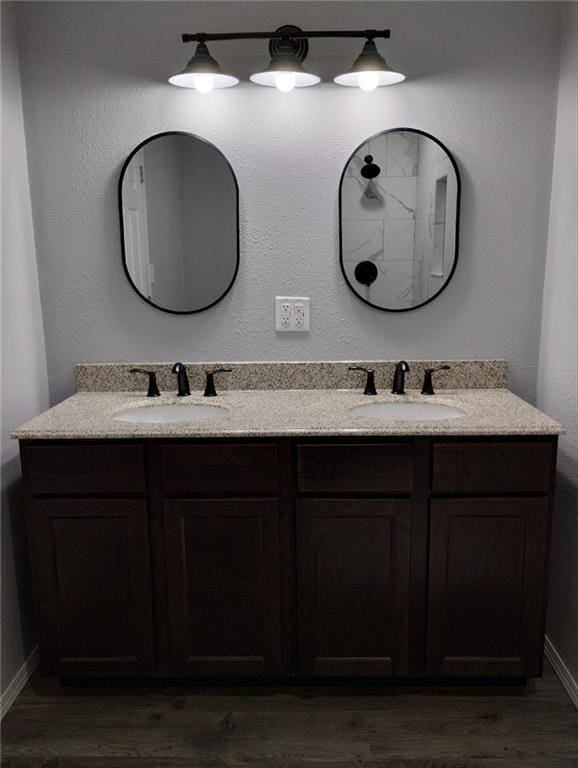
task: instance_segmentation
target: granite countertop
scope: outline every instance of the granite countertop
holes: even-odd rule
[[[400,396],[383,393],[372,397],[363,395],[360,389],[319,390],[277,390],[223,391],[215,398],[204,398],[199,392],[183,399],[171,394],[152,399],[137,395],[133,392],[79,392],[13,431],[12,437],[19,439],[96,439],[291,436],[400,436],[557,435],[564,431],[561,425],[505,389],[444,389],[434,396],[423,396],[416,390]],[[177,404],[181,406],[196,404],[219,406],[227,411],[223,417],[198,423],[144,424],[114,421],[111,417],[121,410],[159,404]],[[362,404],[416,402],[446,404],[460,408],[465,412],[463,417],[434,421],[391,421],[351,415],[350,409]]]

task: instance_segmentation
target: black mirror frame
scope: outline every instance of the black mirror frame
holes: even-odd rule
[[[398,313],[412,311],[425,306],[435,299],[444,291],[451,281],[454,275],[458,261],[460,228],[461,186],[461,180],[458,166],[453,156],[446,146],[438,139],[432,135],[422,130],[406,127],[400,127],[377,132],[358,145],[349,157],[340,176],[339,187],[339,233],[340,267],[346,283],[350,289],[360,301],[373,308],[385,312]],[[447,155],[456,174],[457,189],[456,208],[455,258],[452,267],[446,280],[440,289],[432,296],[425,301],[412,307],[396,309],[388,308],[377,305],[362,297],[350,281],[346,273],[343,258],[343,231],[342,208],[342,186],[349,163],[367,142],[385,134],[407,132],[423,135],[433,141],[441,147]]]
[[[133,149],[123,164],[121,170],[118,185],[118,199],[120,223],[122,258],[123,269],[131,287],[144,302],[163,312],[176,315],[192,315],[206,310],[216,305],[229,293],[237,277],[240,264],[239,206],[239,188],[237,179],[231,164],[222,151],[211,142],[195,134],[183,131],[167,131],[150,136]],[[235,186],[236,202],[235,206],[236,222],[236,262],[233,277],[223,293],[214,301],[198,309],[182,311],[169,309],[159,305],[142,295],[133,281],[127,266],[124,233],[124,223],[122,205],[122,184],[126,170],[134,155],[150,142],[165,136],[185,136],[196,139],[211,147],[223,158],[229,169]]]

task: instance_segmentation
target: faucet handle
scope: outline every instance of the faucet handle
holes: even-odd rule
[[[214,376],[215,374],[232,372],[232,369],[220,368],[212,371],[206,371],[206,382],[204,394],[205,397],[212,397],[217,396],[217,393],[214,382]]]
[[[434,395],[435,393],[433,386],[432,373],[442,370],[451,370],[451,366],[447,365],[443,365],[435,368],[429,368],[425,369],[424,374],[424,379],[421,394],[426,395]]]
[[[351,371],[360,371],[366,373],[367,377],[364,391],[364,395],[377,395],[377,392],[375,384],[375,371],[372,369],[367,369],[363,367],[359,366],[350,366],[349,369]]]
[[[149,377],[148,382],[148,386],[147,397],[156,397],[160,396],[160,392],[158,386],[156,378],[156,372],[137,368],[133,368],[128,370],[129,372],[135,374],[135,373],[144,374]]]

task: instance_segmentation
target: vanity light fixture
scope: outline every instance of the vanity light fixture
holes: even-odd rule
[[[211,92],[215,88],[225,88],[236,86],[239,82],[238,78],[224,73],[218,63],[210,54],[205,41],[199,41],[195,53],[183,71],[169,78],[169,83],[178,87],[193,88],[204,94]]]
[[[390,68],[384,58],[378,51],[373,37],[368,37],[362,50],[349,71],[334,78],[335,83],[342,86],[358,87],[367,92],[373,91],[377,87],[398,83],[405,79],[405,75]]]
[[[288,92],[297,87],[308,87],[320,83],[320,77],[307,71],[302,64],[307,54],[308,47],[307,40],[295,40],[288,38],[277,38],[270,41],[269,47],[272,58],[266,69],[250,76],[251,81],[261,86],[275,87],[282,92]],[[294,27],[282,27],[293,31],[298,30]]]
[[[357,87],[369,92],[378,87],[398,83],[405,79],[405,75],[391,68],[377,49],[374,38],[390,39],[390,30],[304,31],[294,25],[285,25],[272,32],[230,33],[186,33],[182,35],[182,42],[197,42],[197,50],[183,71],[169,78],[169,83],[182,87],[194,88],[201,93],[209,93],[212,89],[230,87],[238,84],[238,78],[224,73],[217,62],[208,52],[207,42],[253,39],[269,39],[270,63],[265,69],[251,75],[249,80],[259,85],[276,88],[285,93],[297,88],[313,86],[322,81],[319,76],[308,71],[303,64],[308,52],[308,39],[313,38],[365,38],[364,48],[349,71],[335,77],[334,82],[339,85]]]

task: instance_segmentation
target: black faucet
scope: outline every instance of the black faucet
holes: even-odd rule
[[[421,394],[426,395],[434,395],[435,393],[433,387],[432,374],[437,371],[444,370],[449,370],[451,369],[449,365],[443,365],[436,368],[431,368],[425,369],[424,374],[424,379]]]
[[[136,373],[148,375],[148,386],[147,397],[156,397],[160,396],[160,392],[157,384],[156,375],[155,371],[144,370],[137,368],[133,368],[128,371],[134,374]]]
[[[204,393],[204,397],[212,397],[217,396],[217,392],[215,388],[214,379],[214,375],[220,373],[232,372],[232,369],[221,368],[211,371],[206,371],[206,381]]]
[[[409,364],[403,360],[398,362],[395,368],[392,389],[392,394],[401,395],[405,394],[405,373],[410,371]]]
[[[180,362],[173,364],[172,373],[177,375],[178,396],[188,396],[191,394],[186,367]]]
[[[364,395],[377,395],[377,392],[375,384],[375,371],[358,366],[353,366],[349,367],[349,371],[360,371],[366,373],[367,377],[364,391]]]

